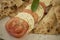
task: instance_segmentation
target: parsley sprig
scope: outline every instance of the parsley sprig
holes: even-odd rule
[[[31,7],[32,12],[33,11],[36,11],[39,5],[39,0],[33,0]]]

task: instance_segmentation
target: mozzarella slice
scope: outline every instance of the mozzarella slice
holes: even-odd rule
[[[34,27],[34,18],[32,17],[33,16],[28,13],[22,12],[17,15],[15,16],[25,20],[29,25],[29,28],[27,32],[30,32]]]
[[[50,5],[52,0],[39,0],[44,3],[45,3],[46,6],[49,6]]]
[[[38,15],[39,19],[40,21],[43,16],[44,14],[44,9],[40,4],[35,13]],[[31,5],[32,4],[28,5],[25,9],[31,10]]]

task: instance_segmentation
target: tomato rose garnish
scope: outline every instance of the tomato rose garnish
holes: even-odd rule
[[[26,34],[27,31],[29,27],[28,23],[24,20],[17,17],[13,18],[11,18],[6,24],[6,29],[8,32],[10,34],[15,37],[19,38],[23,36],[25,34]]]

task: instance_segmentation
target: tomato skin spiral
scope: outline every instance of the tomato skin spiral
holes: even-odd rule
[[[17,38],[19,38],[23,36],[25,34],[26,34],[27,31],[29,27],[28,23],[24,20],[17,17],[16,17],[14,18],[13,18],[6,23],[6,29],[9,34]]]

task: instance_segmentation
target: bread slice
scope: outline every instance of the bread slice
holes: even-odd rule
[[[19,7],[24,3],[22,0],[0,0],[0,19],[1,19],[7,16],[12,16],[12,17],[16,15],[17,9]]]
[[[56,33],[56,30],[52,28],[54,28],[54,26],[56,22],[56,18],[53,9],[54,10],[54,8],[51,8],[47,15],[39,22],[38,26],[35,28],[34,33],[40,33],[40,34],[49,34],[50,33],[50,34],[55,34]],[[52,11],[53,11],[53,12]],[[53,29],[53,30],[52,29]]]
[[[57,20],[57,24],[56,27],[57,25],[57,30],[60,35],[60,28],[59,30],[60,26],[60,6],[56,6],[55,5],[54,10]]]
[[[58,22],[60,23],[60,6],[56,6],[55,8],[54,6],[54,11]]]
[[[60,5],[60,0],[53,0],[52,3],[53,7],[54,6]]]

